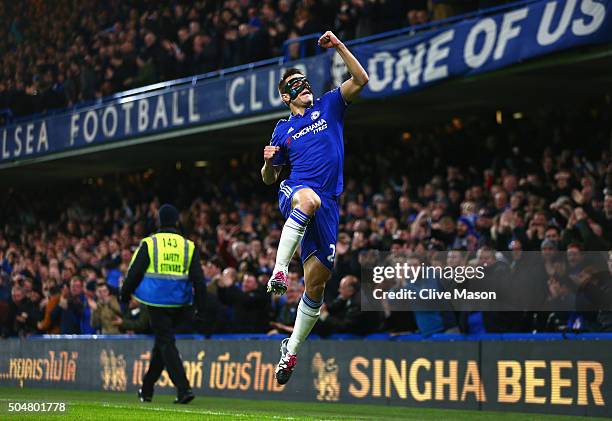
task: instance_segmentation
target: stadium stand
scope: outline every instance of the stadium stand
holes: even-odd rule
[[[0,70],[0,115],[3,120],[95,100],[117,92],[158,82],[198,74],[287,54],[290,59],[312,53],[310,49],[302,51],[297,43],[285,47],[285,41],[333,28],[341,39],[349,40],[410,25],[417,25],[477,9],[507,3],[503,0],[437,1],[415,0],[357,0],[347,1],[299,0],[255,1],[221,0],[179,1],[169,4],[154,1],[122,2],[117,0],[105,1],[29,1],[5,2],[0,5],[0,14],[8,24],[0,28],[0,54],[3,60]]]
[[[385,331],[400,340],[464,336],[538,332],[559,333],[611,331],[612,319],[609,313],[512,313],[512,317],[491,317],[491,313],[363,313],[349,305],[357,290],[337,291],[344,276],[359,276],[359,252],[366,248],[410,251],[426,259],[436,250],[464,250],[473,253],[488,245],[499,251],[557,249],[575,255],[587,250],[609,250],[612,233],[612,164],[609,151],[600,147],[610,135],[612,106],[608,96],[568,111],[544,111],[499,125],[480,118],[461,120],[396,137],[367,133],[347,140],[346,189],[341,202],[341,223],[335,270],[326,292],[326,319],[316,334],[338,338],[351,338]],[[181,332],[218,335],[245,333],[259,337],[288,331],[296,302],[291,298],[273,299],[263,291],[273,265],[281,221],[272,189],[264,187],[254,170],[260,163],[260,151],[212,160],[207,167],[191,169],[162,168],[141,173],[26,191],[9,190],[0,213],[0,315],[3,336],[25,336],[43,333],[93,334],[91,302],[109,301],[96,290],[96,284],[107,284],[113,295],[141,238],[154,230],[156,213],[161,201],[173,201],[184,210],[180,218],[185,232],[199,244],[209,293],[206,320],[202,325],[187,321]],[[135,302],[108,321],[121,332],[146,333],[138,328],[142,311]],[[558,273],[544,271],[535,279],[552,299],[559,289],[548,280],[560,277]],[[301,278],[297,263],[289,275],[298,295]],[[249,306],[249,300],[266,305]],[[598,140],[585,144],[585,138]],[[612,257],[607,265],[612,272]]]
[[[612,259],[612,99],[609,68],[612,62],[612,0],[132,0],[26,0],[0,3],[0,270],[0,405],[19,413],[53,410],[74,419],[163,417],[233,419],[362,419],[514,419],[528,413],[611,418]],[[280,342],[303,331],[295,320],[305,289],[302,264],[297,255],[289,266],[287,294],[279,297],[265,291],[275,262],[284,220],[278,208],[279,186],[261,181],[262,150],[277,119],[288,115],[277,94],[278,77],[289,67],[303,68],[316,98],[349,78],[340,55],[315,43],[327,29],[338,35],[371,76],[359,99],[351,102],[344,126],[344,190],[339,199],[340,224],[337,242],[330,245],[333,274],[326,287],[320,317],[299,354],[299,362],[287,388],[275,374]],[[141,392],[163,353],[168,367],[168,338],[147,306],[118,293],[141,240],[155,232],[162,203],[173,203],[180,211],[180,231],[197,245],[207,292],[206,304],[177,327],[176,348],[197,401],[184,412],[171,403],[176,377],[167,369],[156,382],[153,407]],[[404,261],[413,268],[483,268],[494,275],[480,283],[437,276],[375,278],[372,262],[385,270]],[[514,305],[499,300],[474,309],[438,294],[492,285],[501,295],[509,291]],[[434,312],[408,300],[372,299],[372,287],[386,292],[433,291]],[[313,109],[304,127],[290,127],[286,141],[306,142],[303,130],[329,117]],[[172,255],[157,247],[152,261]]]

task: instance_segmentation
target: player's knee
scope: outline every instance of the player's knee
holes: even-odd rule
[[[300,198],[299,202],[299,206],[301,210],[309,215],[313,215],[321,206],[321,200],[319,196],[315,193],[311,191],[310,193],[305,194]]]

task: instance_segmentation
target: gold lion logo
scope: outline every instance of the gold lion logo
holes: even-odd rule
[[[338,374],[339,368],[334,358],[324,360],[320,353],[316,353],[312,362],[312,371],[317,375],[314,381],[314,386],[318,392],[317,396],[317,400],[322,401],[338,401],[340,394],[340,384],[338,380]]]
[[[126,362],[122,353],[115,357],[114,350],[105,351],[107,350],[101,350],[100,357],[102,386],[104,390],[119,391],[125,391],[127,385]]]

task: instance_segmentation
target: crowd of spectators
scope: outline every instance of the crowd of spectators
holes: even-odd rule
[[[544,111],[500,124],[479,117],[408,132],[367,134],[346,132],[345,191],[340,200],[341,216],[334,271],[328,284],[317,333],[419,332],[425,335],[443,332],[520,332],[574,330],[612,330],[611,312],[465,312],[362,312],[360,301],[360,255],[368,249],[403,251],[416,259],[416,264],[433,260],[432,250],[460,250],[509,272],[522,267],[500,257],[501,251],[557,250],[563,252],[563,264],[543,264],[540,274],[524,274],[533,284],[534,295],[542,291],[548,301],[560,299],[579,288],[573,278],[583,276],[579,258],[583,251],[610,251],[612,236],[612,162],[609,151],[612,129],[612,106],[608,98],[572,111]],[[277,207],[276,190],[260,181],[261,147],[236,155],[216,157],[205,168],[160,169],[143,173],[90,180],[90,183],[11,189],[3,197],[0,212],[0,328],[3,336],[43,333],[147,333],[147,311],[136,301],[122,307],[115,297],[139,240],[155,231],[156,212],[162,202],[173,202],[181,211],[181,228],[199,247],[208,294],[204,323],[186,320],[182,331],[212,333],[235,332],[290,333],[303,286],[302,271],[297,257],[290,267],[290,289],[282,298],[270,296],[264,289],[272,270],[283,221]],[[607,263],[612,273],[612,257]]]
[[[13,116],[21,116],[88,101],[115,93],[161,81],[199,74],[281,55],[284,41],[333,28],[343,41],[409,25],[416,25],[476,8],[504,2],[504,0],[473,1],[381,0],[211,0],[161,2],[153,0],[125,2],[118,0],[28,0],[0,3],[0,54],[2,61],[0,68],[0,110],[10,109]],[[300,56],[299,44],[293,44],[288,53],[293,59]],[[306,52],[314,51],[314,42]]]

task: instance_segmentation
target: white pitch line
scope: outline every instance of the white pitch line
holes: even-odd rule
[[[107,407],[119,409],[138,409],[156,411],[165,411],[183,413],[190,413],[206,415],[231,416],[240,417],[255,417],[259,414],[254,414],[252,415],[244,413],[234,412],[224,412],[205,410],[199,410],[179,409],[162,407],[158,407],[146,405],[141,406],[137,407],[126,405],[122,405],[106,403],[102,403],[102,407]],[[295,420],[296,418],[292,417],[270,416],[266,415],[268,418],[284,420]]]

